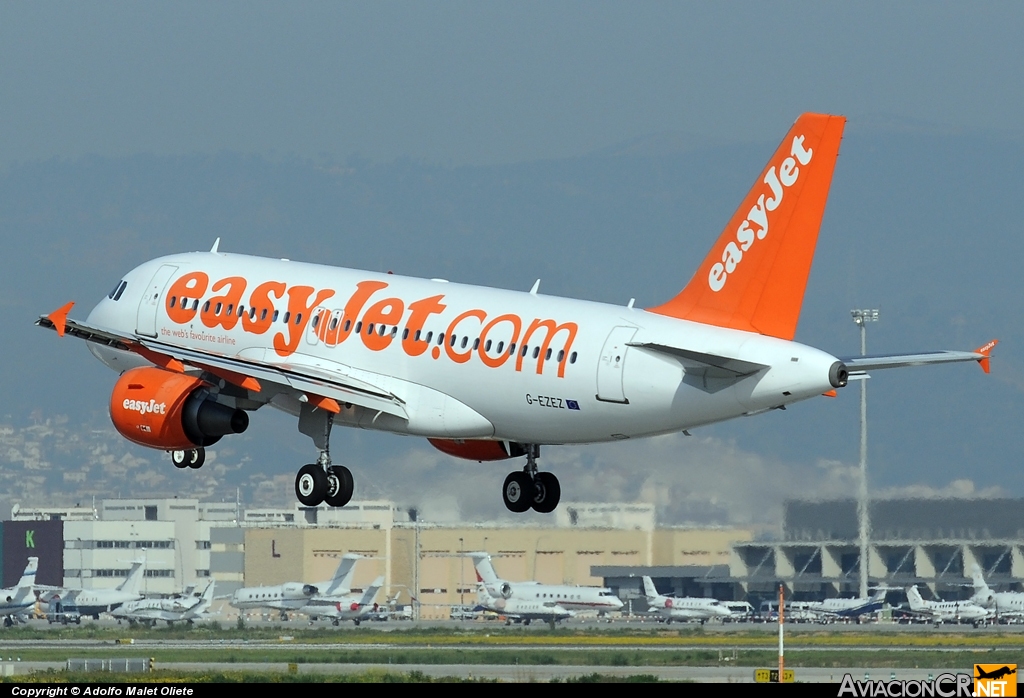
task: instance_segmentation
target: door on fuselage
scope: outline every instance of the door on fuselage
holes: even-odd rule
[[[178,267],[173,265],[162,265],[157,271],[150,282],[147,290],[140,301],[137,316],[136,330],[137,334],[152,337],[157,337],[156,323],[158,310],[162,293],[169,280]]]
[[[628,404],[628,398],[624,395],[623,380],[623,370],[629,342],[636,333],[637,328],[628,326],[619,326],[612,329],[604,344],[598,364],[597,377],[597,391],[596,398],[602,401]]]

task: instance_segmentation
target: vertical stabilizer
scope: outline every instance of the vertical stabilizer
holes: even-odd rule
[[[353,576],[356,562],[363,557],[353,553],[348,553],[343,556],[328,587],[323,593],[324,595],[343,594],[351,590]]]
[[[497,576],[492,566],[490,555],[485,552],[479,552],[475,553],[467,553],[468,556],[472,558],[478,575],[483,583],[487,585],[493,585],[497,584],[501,581]]]
[[[845,122],[845,117],[819,114],[803,114],[795,123],[687,286],[673,300],[648,310],[664,315],[791,340],[795,333]]]
[[[378,576],[365,591],[360,602],[360,606],[367,606],[372,604],[379,590],[383,586],[384,576]]]
[[[144,576],[144,562],[138,561],[132,563],[128,576],[122,584],[117,587],[118,590],[136,596],[141,596],[142,581]]]
[[[907,588],[906,592],[911,611],[920,611],[925,610],[926,606],[916,586],[912,586]]]
[[[649,598],[647,599],[657,598],[659,595],[652,580],[649,576],[643,576],[642,581],[643,579],[644,594]]]

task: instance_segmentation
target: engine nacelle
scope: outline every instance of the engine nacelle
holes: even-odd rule
[[[521,444],[514,442],[483,440],[446,439],[428,439],[429,443],[439,450],[449,455],[469,460],[482,461],[497,461],[526,455],[526,448]]]
[[[512,595],[512,589],[511,585],[507,582],[503,582],[500,586],[499,591],[501,595],[504,599],[509,599]]]
[[[223,405],[211,399],[207,384],[199,378],[152,367],[144,367],[126,371],[116,383],[111,398],[110,413],[113,424],[120,434],[130,441],[144,446],[166,450],[183,450],[209,446],[215,443],[224,435],[244,432],[248,425],[248,416],[244,411]]]

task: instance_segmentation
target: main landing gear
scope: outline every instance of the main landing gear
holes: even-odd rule
[[[332,465],[329,446],[330,431],[333,423],[333,414],[325,410],[312,408],[307,404],[303,404],[299,422],[300,431],[310,436],[321,452],[316,463],[302,466],[298,471],[295,482],[296,497],[303,506],[314,507],[326,502],[330,507],[343,507],[350,501],[354,491],[354,482],[350,470],[344,466]]]
[[[205,449],[201,447],[196,449],[184,450],[175,450],[170,452],[172,462],[176,468],[182,469],[186,468],[198,469],[202,467],[205,461]]]
[[[532,507],[537,513],[551,513],[557,506],[560,499],[560,485],[556,476],[547,472],[538,472],[536,459],[539,455],[539,444],[526,444],[527,462],[523,470],[510,473],[505,480],[502,491],[505,506],[512,512],[523,513]]]

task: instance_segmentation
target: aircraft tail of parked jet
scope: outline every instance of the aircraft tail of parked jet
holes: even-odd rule
[[[691,280],[680,294],[666,303],[648,310],[673,317],[790,340],[794,337],[845,123],[844,117],[819,114],[803,114],[793,125]]]
[[[356,563],[363,556],[353,553],[343,555],[331,581],[322,592],[323,595],[328,596],[347,593],[351,589]]]

